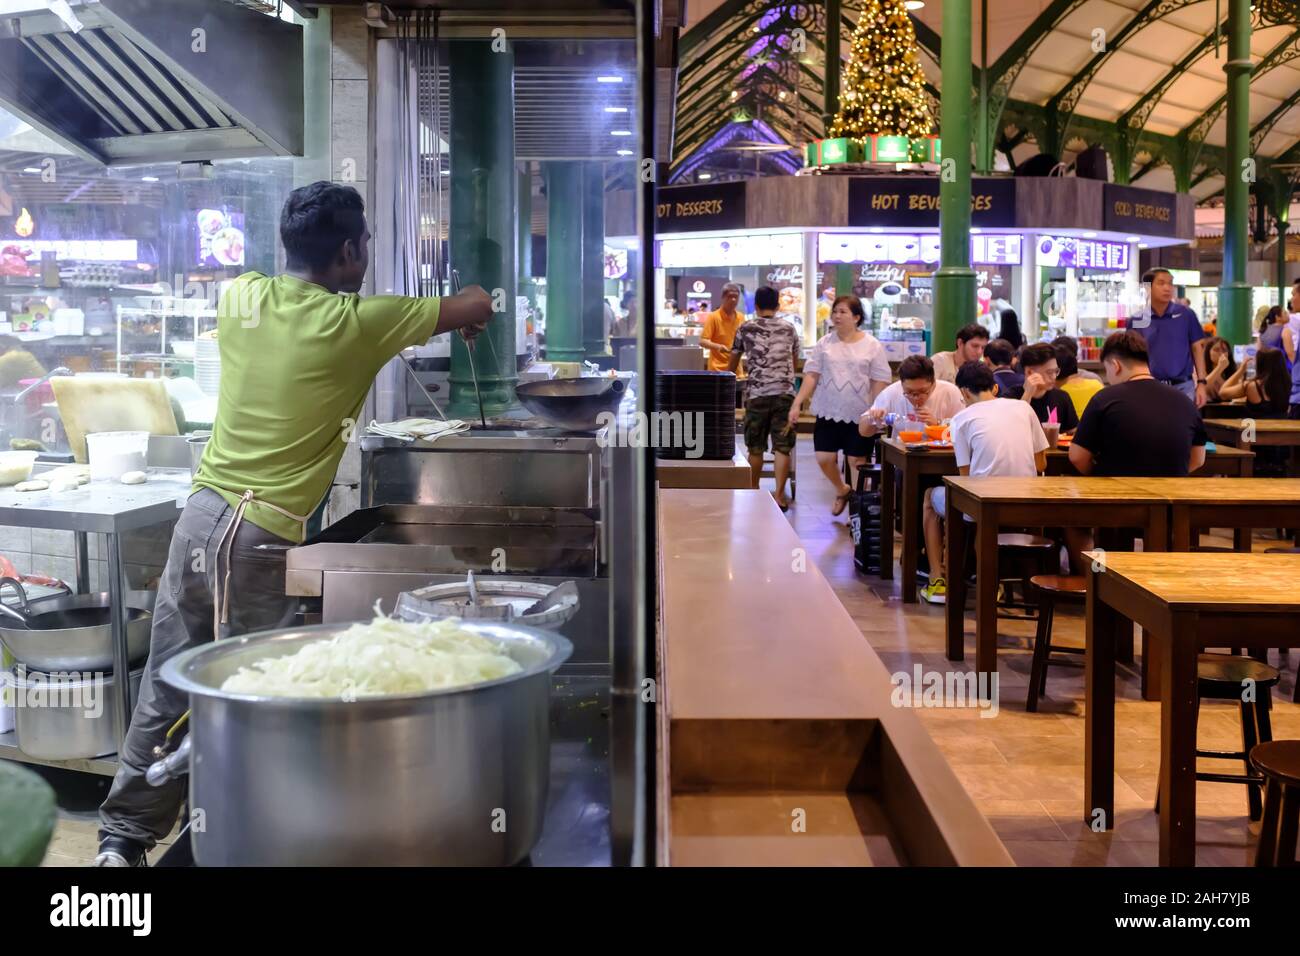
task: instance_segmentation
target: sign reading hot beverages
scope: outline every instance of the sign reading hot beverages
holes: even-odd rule
[[[656,233],[691,232],[736,229],[745,228],[745,182],[740,181],[714,184],[667,187],[658,190],[656,201]]]
[[[1109,231],[1122,231],[1144,236],[1176,236],[1176,194],[1106,183],[1104,187],[1103,228]]]
[[[939,181],[937,177],[873,177],[854,178],[849,185],[849,225],[916,228],[925,227],[937,228],[939,224]],[[971,213],[973,227],[1013,227],[1015,223],[1015,183],[1013,179],[979,178],[972,181]]]

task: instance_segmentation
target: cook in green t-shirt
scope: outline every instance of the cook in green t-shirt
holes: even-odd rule
[[[173,826],[184,796],[184,785],[174,780],[156,787],[147,782],[145,772],[188,705],[188,695],[156,677],[163,662],[183,650],[214,639],[292,624],[297,600],[286,597],[284,545],[303,540],[303,522],[327,492],[377,370],[402,349],[428,340],[433,334],[459,330],[471,338],[484,330],[492,312],[490,296],[477,285],[444,299],[357,295],[368,267],[368,233],[361,196],[352,188],[320,181],[290,193],[279,222],[288,270],[279,276],[245,273],[228,286],[217,307],[221,381],[216,420],[189,498],[176,525],[154,608],[149,657],[111,791],[101,809],[99,866],[134,866]]]

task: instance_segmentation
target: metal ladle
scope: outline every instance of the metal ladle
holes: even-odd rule
[[[482,397],[476,371],[475,352],[475,342],[462,329],[461,334],[469,354],[471,373],[480,415],[482,427],[486,430],[487,428]],[[453,289],[453,293],[458,293],[462,289],[458,270],[452,269],[451,274]]]
[[[0,613],[17,622],[24,628],[28,628],[28,616],[31,612],[28,604],[25,590],[19,581],[10,577],[2,577],[0,581],[0,593],[7,586],[12,586],[16,591],[19,597],[19,605],[22,610],[22,614],[0,601]]]

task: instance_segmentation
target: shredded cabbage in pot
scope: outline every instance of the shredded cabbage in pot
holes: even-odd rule
[[[346,699],[414,693],[460,686],[503,677],[523,670],[517,662],[500,651],[497,644],[465,628],[454,618],[417,622],[402,621],[379,615],[369,623],[357,623],[332,637],[308,644],[291,654],[259,660],[228,677],[220,687],[223,691],[264,696],[338,698]]]

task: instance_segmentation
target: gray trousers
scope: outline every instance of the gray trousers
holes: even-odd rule
[[[155,606],[149,656],[112,787],[100,810],[100,840],[109,835],[127,837],[152,847],[172,829],[186,794],[185,777],[154,788],[144,779],[156,746],[163,744],[167,730],[189,709],[189,696],[167,685],[159,675],[164,662],[182,651],[213,640],[213,594],[218,565],[218,546],[234,511],[216,491],[201,489],[188,499],[174,531]],[[258,551],[257,545],[291,543],[244,520],[238,527],[230,553],[229,618],[220,636],[227,637],[292,624],[298,601],[285,596],[285,559],[283,551]]]

